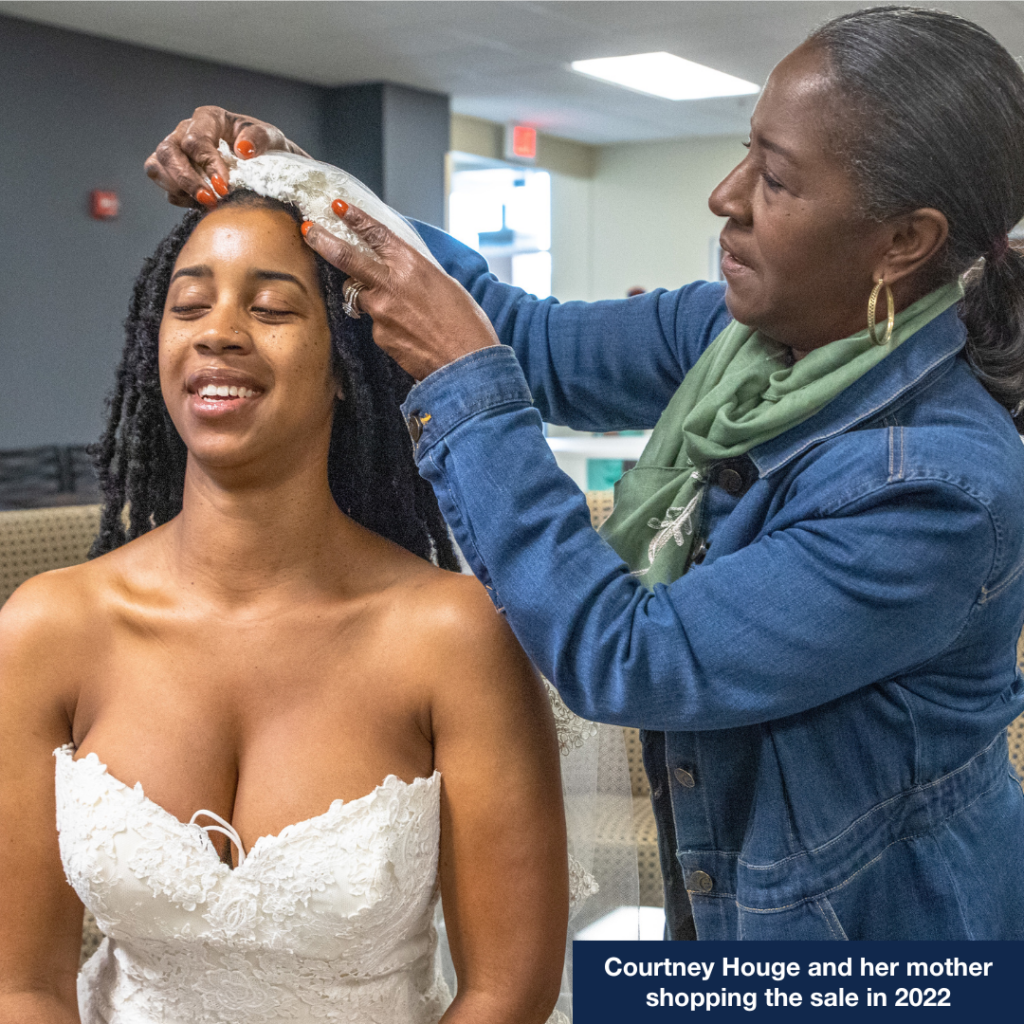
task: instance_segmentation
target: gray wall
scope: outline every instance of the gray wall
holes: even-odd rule
[[[388,83],[383,86],[383,131],[382,146],[384,152],[382,194],[385,201],[405,215],[440,227],[444,226],[445,177],[445,156],[449,146],[450,120],[449,98],[444,95]]]
[[[122,345],[121,328],[132,284],[145,258],[181,215],[145,177],[141,165],[159,140],[201,103],[214,103],[275,123],[308,152],[329,158],[342,125],[331,122],[330,100],[349,90],[330,90],[7,18],[0,16],[0,176],[5,200],[0,205],[0,449],[91,442],[101,432],[104,401]],[[404,89],[399,115],[388,117],[364,143],[384,173],[384,196],[408,214],[438,221],[443,207],[443,154],[448,138],[447,99]],[[88,192],[97,188],[117,191],[121,215],[114,221],[93,221],[88,214]],[[385,168],[387,150],[402,158],[415,153],[420,185],[403,183],[397,171]],[[408,115],[425,102],[430,111],[428,140]],[[438,167],[423,175],[425,144]]]
[[[439,226],[444,226],[445,156],[449,145],[450,122],[449,100],[445,95],[388,83],[372,83],[323,90],[323,159],[347,169],[392,206],[405,215]]]

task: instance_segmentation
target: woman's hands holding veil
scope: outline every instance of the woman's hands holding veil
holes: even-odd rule
[[[378,258],[371,258],[317,224],[308,221],[302,226],[306,242],[320,255],[360,285],[355,301],[373,320],[373,340],[417,380],[470,352],[499,343],[490,321],[463,286],[366,213],[337,199],[332,207],[345,224],[369,245]]]
[[[209,189],[211,182],[216,193],[222,196],[227,193],[228,169],[218,150],[219,141],[223,138],[240,158],[247,159],[274,150],[281,150],[305,156],[309,156],[273,125],[245,115],[235,114],[215,106],[203,106],[196,109],[191,117],[180,122],[173,132],[160,143],[144,164],[146,174],[168,193],[168,202],[181,207],[211,206],[216,204],[216,197]]]
[[[356,302],[372,319],[374,341],[418,381],[464,354],[499,343],[489,320],[463,287],[369,215],[339,200],[334,203],[334,211],[377,255],[377,261],[310,221],[302,227],[307,244],[354,280],[345,293],[357,291]],[[246,160],[276,149],[307,155],[273,125],[214,106],[202,106],[166,137],[144,164],[146,173],[168,193],[169,202],[183,207],[216,206],[217,196],[227,194],[228,169],[216,147],[224,138],[239,157]]]

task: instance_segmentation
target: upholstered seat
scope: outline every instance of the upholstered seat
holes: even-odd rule
[[[650,906],[663,906],[664,897],[658,850],[655,820],[650,800],[650,785],[643,766],[639,729],[625,728],[624,734],[633,798],[639,881],[640,904]],[[587,500],[593,526],[597,530],[612,512],[614,491],[587,491]]]
[[[22,582],[39,573],[80,563],[86,559],[100,522],[100,505],[80,505],[75,506],[39,508],[0,512],[0,605],[4,602]]]
[[[1008,739],[1011,762],[1024,787],[1024,714],[1011,723],[1008,729]],[[1018,664],[1024,673],[1024,634],[1023,632],[1017,647]]]
[[[64,507],[38,508],[0,512],[0,604],[4,603],[21,583],[39,573],[80,563],[86,559],[100,522],[100,505],[80,505]],[[80,961],[84,962],[98,947],[103,938],[91,914],[85,913]]]

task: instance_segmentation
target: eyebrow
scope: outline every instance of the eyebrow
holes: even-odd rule
[[[757,140],[760,146],[765,149],[775,153],[794,163],[794,156],[793,152],[761,135],[757,135]]]
[[[252,276],[259,280],[275,280],[288,281],[297,285],[303,292],[307,291],[306,287],[296,276],[289,273],[259,269],[257,269]]]
[[[258,280],[278,280],[291,282],[297,285],[303,292],[307,292],[305,285],[294,275],[284,272],[261,269],[256,269],[252,275]],[[197,265],[178,269],[171,278],[172,283],[180,277],[186,277],[205,278],[213,276],[212,268],[207,265]]]
[[[171,279],[171,284],[180,277],[212,277],[212,269],[206,265],[197,265],[195,266],[181,268],[175,271]]]

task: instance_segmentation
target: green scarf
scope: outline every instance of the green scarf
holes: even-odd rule
[[[899,313],[890,342],[883,347],[873,343],[867,329],[815,349],[790,367],[784,364],[785,349],[734,320],[712,342],[685,377],[656,426],[639,462],[616,484],[614,511],[600,532],[644,584],[670,583],[684,574],[694,539],[694,523],[709,465],[739,456],[783,433],[812,416],[907,339],[961,298],[963,289],[958,280],[939,288]]]

